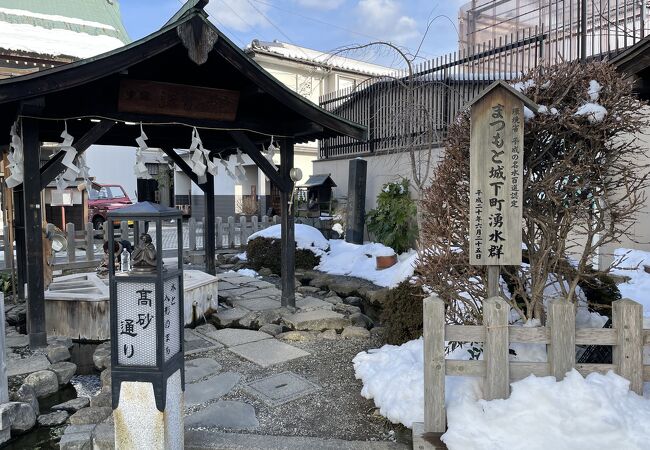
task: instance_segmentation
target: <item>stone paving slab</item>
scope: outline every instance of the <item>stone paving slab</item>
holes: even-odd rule
[[[17,335],[7,335],[5,338],[5,346],[14,348],[23,347],[27,347],[29,344],[29,336],[27,335],[15,334]]]
[[[239,356],[263,367],[268,367],[272,365],[284,362],[309,355],[309,353],[297,348],[274,339],[267,339],[261,341],[253,342],[231,347],[227,349]]]
[[[260,289],[259,290],[255,289],[240,296],[245,299],[262,298],[273,298],[280,299],[282,292],[278,289],[274,287],[270,288]]]
[[[268,298],[250,298],[252,299],[236,300],[232,302],[238,307],[244,308],[251,311],[262,311],[276,309],[281,306],[277,300],[273,300]]]
[[[242,277],[239,273],[233,272],[222,272],[224,273],[220,273],[216,274],[216,275],[219,280],[231,278],[237,278]]]
[[[292,372],[287,371],[281,373],[272,375],[259,380],[254,381],[246,385],[244,389],[270,406],[275,407],[303,397],[318,391],[320,387],[306,379]]]
[[[218,290],[219,292],[226,291],[238,288],[241,286],[234,284],[232,284],[226,281],[218,281]]]
[[[242,402],[221,400],[185,418],[185,426],[190,427],[219,427],[237,429],[255,429],[259,427],[259,422],[252,406]]]
[[[256,287],[249,287],[244,286],[229,290],[223,291],[219,290],[219,296],[228,299],[242,296],[249,293],[259,291]]]
[[[272,283],[262,280],[256,280],[256,281],[248,283],[247,285],[257,287],[261,289],[274,287],[276,286]]]
[[[50,366],[50,362],[45,355],[35,355],[22,359],[8,358],[6,362],[7,366],[7,376],[10,376],[26,374],[46,369]]]
[[[211,358],[199,358],[191,360],[185,362],[185,379],[186,383],[193,383],[206,376],[216,373],[221,370],[222,366],[215,360]]]
[[[271,338],[272,336],[262,332],[250,330],[238,329],[230,328],[232,329],[226,329],[218,330],[208,333],[208,336],[218,341],[227,347],[250,343]]]
[[[234,372],[225,372],[213,376],[203,381],[187,384],[185,388],[184,399],[185,406],[197,406],[220,398],[232,390],[241,378],[241,374]]]
[[[221,309],[216,313],[212,314],[220,320],[220,326],[225,327],[242,318],[247,315],[251,311],[238,307],[232,307],[234,308]]]
[[[219,432],[204,430],[191,430],[185,429],[185,450],[211,450],[215,449],[226,450],[410,450],[411,446],[403,443],[380,441],[348,441],[336,439],[326,439],[296,436],[280,436]]]
[[[230,277],[226,280],[230,283],[233,284],[238,284],[242,285],[252,283],[259,280],[256,279],[256,278],[245,276],[238,274],[234,274],[237,276]]]

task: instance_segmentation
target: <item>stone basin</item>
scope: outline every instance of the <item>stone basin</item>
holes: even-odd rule
[[[48,335],[66,336],[76,340],[89,341],[102,341],[110,339],[110,309],[108,279],[101,279],[95,272],[69,275],[55,278],[45,292],[46,308],[46,326]],[[183,283],[184,289],[184,322],[187,326],[209,312],[217,309],[217,278],[198,270],[185,270]]]

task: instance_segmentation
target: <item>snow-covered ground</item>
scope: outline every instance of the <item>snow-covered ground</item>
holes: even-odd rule
[[[393,287],[413,275],[417,254],[414,250],[398,255],[398,263],[388,269],[376,270],[375,256],[389,256],[395,253],[393,249],[378,243],[367,243],[363,245],[352,244],[338,239],[328,240],[315,228],[302,224],[295,224],[295,240],[299,249],[309,249],[321,257],[320,265],[315,269],[331,274],[352,276],[365,279],[384,287]],[[248,240],[260,237],[275,239],[280,239],[281,225],[274,225],[251,235]],[[241,254],[240,258],[245,259],[245,255]]]
[[[650,449],[650,383],[646,383],[644,398],[628,390],[630,382],[612,372],[605,375],[594,374],[584,377],[574,370],[558,383],[554,377],[529,377],[512,384],[512,395],[506,400],[482,401],[482,380],[472,377],[446,377],[446,399],[448,430],[442,439],[450,449],[584,449]],[[374,400],[383,415],[393,422],[411,427],[413,422],[423,422],[424,412],[423,340],[417,339],[398,346],[386,345],[381,348],[359,353],[353,360],[356,377],[363,381],[362,396]],[[650,264],[650,252],[622,249],[617,249],[616,258],[627,257],[613,273],[629,277],[628,281],[618,285],[622,295],[644,305],[645,328],[650,328],[650,275],[644,271],[643,264]],[[528,361],[546,361],[545,345],[510,344],[516,355],[510,355],[511,360]],[[577,310],[576,327],[601,327],[606,319],[588,310],[583,303]],[[470,359],[466,348],[461,347],[448,354],[447,359]],[[644,350],[644,363],[650,363],[650,352]],[[557,295],[552,286],[546,294],[550,297]],[[539,324],[518,324],[524,326],[534,326]],[[578,298],[584,297],[580,291]]]

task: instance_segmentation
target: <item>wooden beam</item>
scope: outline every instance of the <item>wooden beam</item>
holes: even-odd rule
[[[45,315],[43,245],[41,197],[40,151],[39,128],[37,119],[23,118],[22,125],[24,152],[24,179],[23,183],[24,209],[24,221],[26,241],[26,253],[29,257],[29,263],[27,267],[27,293],[28,297],[27,316],[27,327],[30,349],[47,346],[47,339]]]
[[[206,183],[201,185],[204,192],[205,208],[205,215],[203,227],[204,231],[205,266],[205,271],[212,275],[216,275],[215,248],[215,221],[216,223],[215,213],[214,176],[210,173],[206,173]]]
[[[246,153],[272,182],[283,192],[290,192],[293,188],[293,184],[291,183],[287,172],[287,177],[283,178],[279,172],[274,167],[261,153],[257,147],[243,131],[235,130],[237,131],[229,131],[230,135],[241,149]],[[293,154],[293,146],[292,148],[292,156]]]
[[[192,170],[186,161],[179,155],[173,149],[165,147],[161,147],[161,149],[193,182],[203,190],[203,185],[199,183],[197,175]]]
[[[295,254],[296,248],[295,239],[294,210],[289,204],[291,192],[293,189],[293,183],[290,179],[290,172],[293,167],[294,159],[294,142],[290,139],[282,139],[280,143],[281,151],[280,177],[284,180],[288,180],[290,189],[280,192],[281,212],[281,285],[282,289],[281,304],[284,307],[295,308]]]
[[[115,123],[111,121],[103,120],[94,126],[73,144],[78,154],[82,154],[92,145],[109,131],[113,127]],[[40,170],[41,176],[41,189],[43,189],[59,175],[64,172],[66,168],[62,163],[65,152],[60,151],[42,166]]]

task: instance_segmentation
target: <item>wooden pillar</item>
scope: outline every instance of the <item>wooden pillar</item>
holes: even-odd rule
[[[212,174],[206,173],[207,182],[200,186],[204,193],[205,205],[205,217],[203,225],[205,258],[205,271],[212,275],[216,275],[215,254],[215,206],[214,183],[214,177]]]
[[[27,257],[25,245],[24,210],[24,202],[22,185],[13,188],[13,207],[14,209],[13,220],[16,256],[16,288],[17,294],[20,299],[25,299],[25,292],[24,287],[27,282]]]
[[[294,184],[291,180],[289,184],[290,189],[280,191],[281,212],[281,283],[282,289],[281,306],[286,307],[295,308],[295,241],[294,212],[293,207],[289,207]],[[280,144],[280,176],[283,180],[290,181],[290,172],[293,167],[294,159],[294,143],[292,139],[283,139]]]
[[[43,242],[41,200],[40,147],[38,121],[25,118],[22,123],[23,131],[24,161],[24,178],[23,187],[25,236],[29,237],[26,241],[26,253],[29,257],[30,262],[27,268],[28,301],[27,306],[27,329],[29,336],[29,342],[31,349],[48,345],[46,341],[44,287],[43,270]]]

